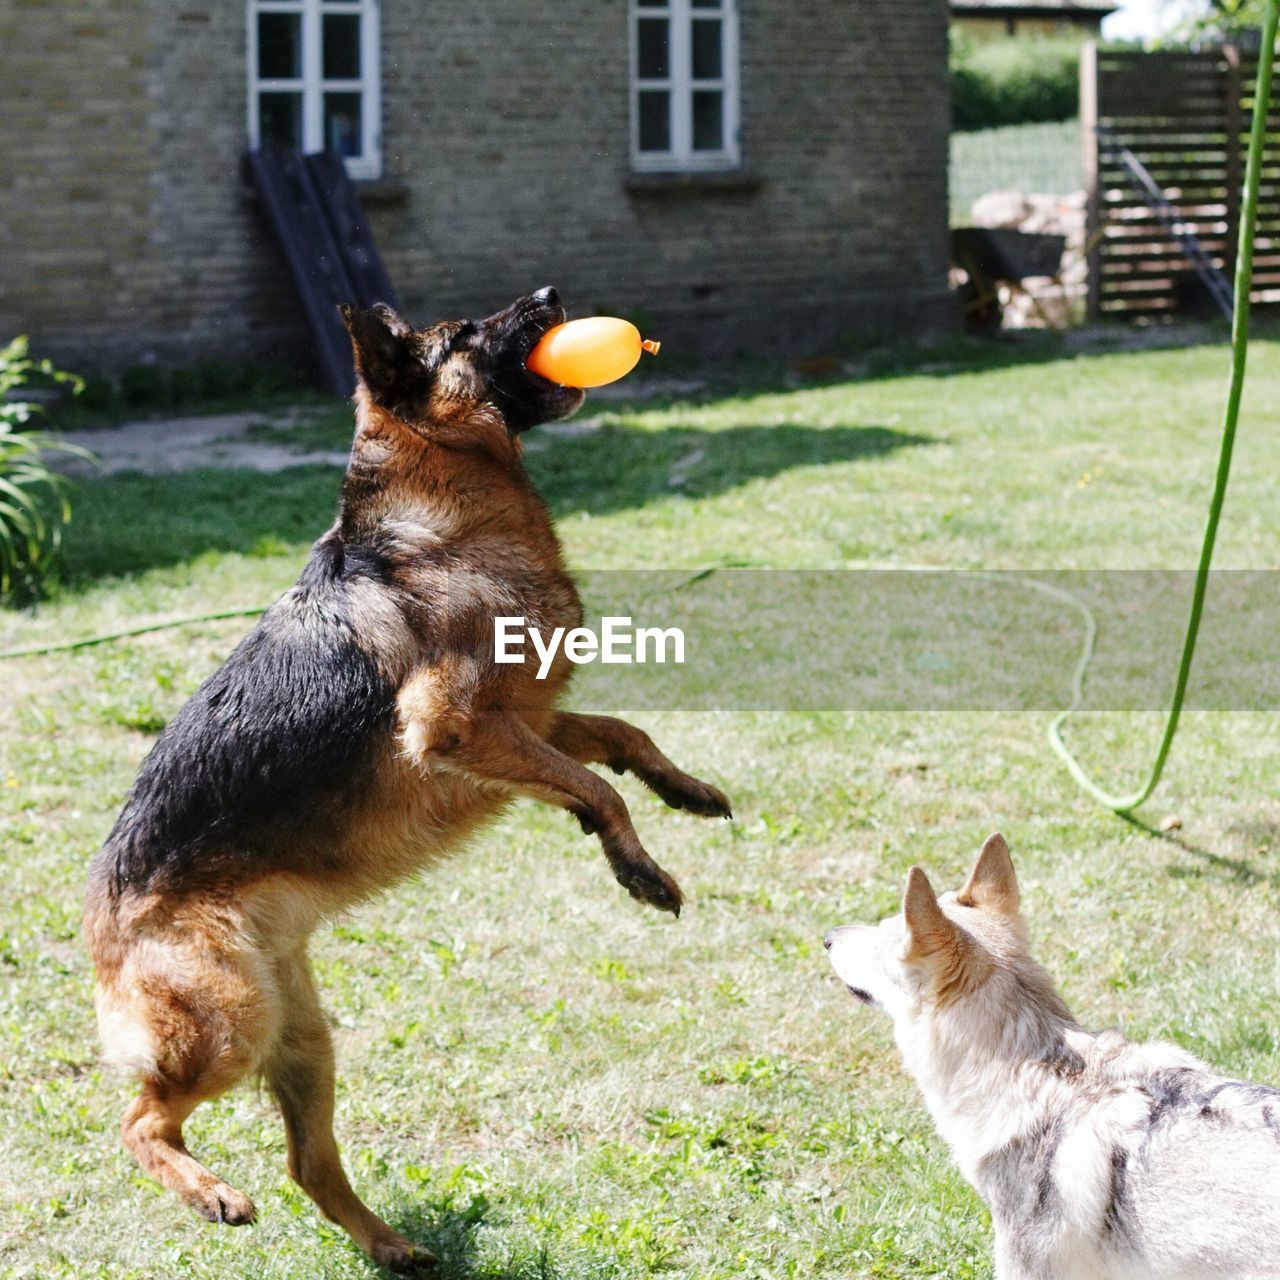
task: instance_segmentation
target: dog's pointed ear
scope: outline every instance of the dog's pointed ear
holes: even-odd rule
[[[955,898],[958,904],[1007,915],[1017,914],[1021,897],[1007,841],[997,832],[990,835],[984,843],[966,882]]]
[[[906,930],[903,952],[904,959],[928,955],[950,941],[954,935],[955,927],[942,910],[927,876],[921,867],[913,866],[908,873],[904,892],[902,909]]]
[[[379,302],[369,309],[345,303],[338,308],[351,337],[357,374],[377,399],[382,400],[385,394],[402,381],[405,372],[416,359],[410,340],[414,330],[391,306]]]

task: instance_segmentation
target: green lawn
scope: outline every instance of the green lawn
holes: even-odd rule
[[[989,829],[1002,828],[1018,862],[1037,947],[1084,1021],[1173,1038],[1228,1072],[1280,1082],[1276,1011],[1280,865],[1276,715],[1261,711],[1190,715],[1148,818],[1182,817],[1173,839],[1108,816],[1079,794],[1046,748],[1043,713],[636,712],[669,754],[731,793],[736,821],[710,824],[670,812],[623,779],[642,837],[690,895],[678,924],[631,904],[566,815],[522,802],[464,858],[369,905],[317,939],[313,954],[339,1041],[338,1133],[358,1188],[375,1209],[441,1255],[444,1279],[990,1277],[990,1221],[936,1137],[881,1020],[851,1003],[827,969],[820,938],[829,925],[893,910],[905,868],[917,860],[954,882]],[[937,367],[870,379],[602,409],[598,431],[533,438],[530,459],[578,567],[860,567],[905,564],[1018,569],[1190,567],[1194,562],[1216,445],[1228,355],[1209,346],[1138,354],[1026,359],[995,368]],[[0,916],[0,1274],[27,1277],[369,1277],[374,1271],[286,1179],[282,1128],[266,1094],[242,1090],[200,1110],[187,1128],[191,1149],[258,1202],[259,1224],[236,1230],[204,1224],[139,1174],[120,1147],[116,1127],[130,1086],[99,1071],[90,1005],[91,972],[77,935],[82,874],[155,732],[235,642],[245,624],[227,621],[0,667],[0,842],[7,884]],[[289,584],[332,510],[339,472],[314,466],[268,476],[244,472],[102,479],[83,485],[53,598],[34,612],[0,614],[0,649],[268,599]],[[1219,562],[1239,569],[1280,566],[1279,342],[1256,344]],[[1150,760],[1158,715],[1094,715],[1074,737],[1110,782],[1128,781]],[[308,446],[349,432],[345,410],[300,432]]]

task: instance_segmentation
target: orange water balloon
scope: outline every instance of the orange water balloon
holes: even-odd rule
[[[598,387],[620,379],[634,368],[644,350],[656,355],[660,346],[658,342],[643,340],[637,328],[628,321],[613,317],[593,317],[568,322],[557,326],[545,333],[528,357],[526,367],[536,374],[558,384],[581,388]]]

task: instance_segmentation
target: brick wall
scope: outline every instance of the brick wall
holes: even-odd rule
[[[179,338],[177,353],[289,357],[305,342],[288,274],[258,215],[242,174],[247,114],[245,5],[242,0],[150,0],[153,12],[150,59],[152,122],[157,144],[151,203],[153,288],[164,332]]]
[[[791,348],[819,347],[853,330],[904,331],[950,321],[946,298],[947,6],[944,0],[741,0],[743,185],[630,190],[626,0],[503,0],[477,5],[424,6],[417,0],[383,0],[384,168],[402,199],[369,207],[374,230],[413,320],[483,312],[536,285],[556,283],[574,310],[643,313],[666,340],[707,352],[779,342]],[[37,344],[75,365],[295,353],[304,339],[288,283],[239,176],[245,129],[245,4],[232,0],[78,0],[73,18],[58,0],[1,0],[0,152],[8,179],[0,191],[0,333],[30,331]]]
[[[413,0],[388,0],[384,7],[386,169],[411,190],[404,208],[373,212],[376,231],[414,318],[491,308],[532,284],[555,282],[573,307],[644,312],[669,335],[704,350],[759,344],[775,335],[789,346],[821,345],[847,331],[946,323],[947,6],[943,0],[741,0],[742,167],[759,189],[630,192],[626,0],[568,0],[467,6],[446,24],[431,25]]]
[[[147,0],[0,0],[0,155],[6,180],[0,184],[0,337],[28,331],[36,351],[55,355],[69,367],[87,371],[155,360],[182,364],[205,358],[297,358],[302,342],[287,277],[263,234],[239,174],[245,134],[245,7],[241,0]]]
[[[143,7],[93,0],[69,8],[46,0],[6,0],[0,10],[0,183],[0,338],[27,329],[40,336],[72,331],[100,309],[125,318],[143,302],[133,267],[147,254],[151,140],[146,59],[148,17]]]

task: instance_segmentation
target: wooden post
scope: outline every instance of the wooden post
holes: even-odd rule
[[[1080,97],[1079,110],[1082,156],[1082,174],[1086,197],[1085,243],[1087,280],[1087,318],[1095,322],[1101,315],[1101,253],[1102,203],[1100,187],[1097,126],[1099,121],[1098,85],[1098,46],[1096,41],[1089,41],[1082,48],[1080,62]]]
[[[1239,46],[1227,42],[1222,49],[1225,65],[1224,90],[1224,126],[1226,137],[1224,178],[1226,217],[1226,245],[1223,256],[1224,271],[1229,279],[1233,276],[1240,222],[1243,180],[1242,131],[1244,127],[1242,116],[1242,88],[1241,55]]]

